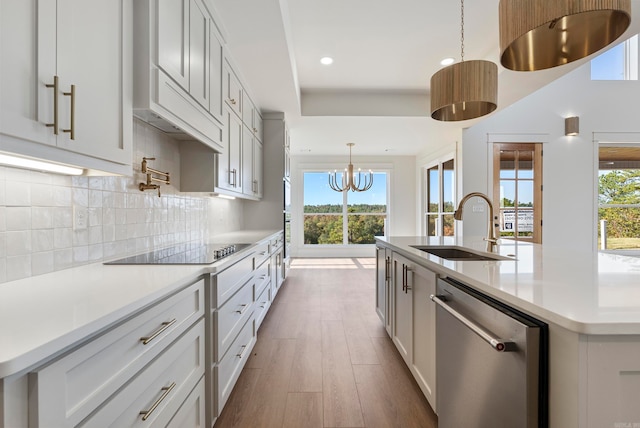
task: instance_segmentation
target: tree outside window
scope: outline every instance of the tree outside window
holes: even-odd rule
[[[329,189],[327,172],[304,172],[304,245],[348,245],[375,244],[375,237],[384,235],[385,221],[388,217],[387,205],[387,172],[374,172],[374,183],[371,189],[364,192],[336,192]],[[343,177],[338,172],[338,182]]]

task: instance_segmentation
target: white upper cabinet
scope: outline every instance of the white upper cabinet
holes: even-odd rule
[[[0,78],[0,150],[109,172],[122,173],[130,172],[132,127],[131,108],[131,2],[124,0],[89,2],[85,0],[41,0],[28,2],[15,0],[3,2],[0,17],[0,38],[4,41],[1,46]]]
[[[189,47],[189,93],[207,110],[209,110],[210,96],[210,91],[209,87],[210,81],[209,67],[210,63],[209,58],[210,52],[209,47],[210,33],[209,35],[210,20],[209,15],[203,4],[197,0],[190,0]]]
[[[185,90],[189,90],[189,22],[190,16],[189,12],[190,0],[164,0],[162,1],[157,1],[157,25],[158,65],[162,70]]]
[[[243,89],[239,79],[227,61],[225,59],[224,68],[224,97],[225,101],[231,110],[235,112],[241,119],[242,116]]]
[[[209,88],[210,94],[209,96],[210,102],[209,112],[222,123],[224,119],[223,100],[223,45],[217,33],[215,24],[212,20],[209,30],[209,71],[210,81]]]
[[[222,38],[217,32],[217,27],[202,0],[135,0],[134,5],[135,16],[134,37],[135,48],[134,81],[134,115],[169,134],[173,134],[180,139],[186,139],[181,134],[186,134],[220,153],[224,152],[223,140],[224,122],[221,97],[222,77]]]

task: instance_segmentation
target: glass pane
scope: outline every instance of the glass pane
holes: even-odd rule
[[[440,197],[439,186],[439,174],[438,167],[436,166],[427,170],[427,212],[438,212],[439,210]]]
[[[453,215],[444,215],[442,216],[443,226],[443,236],[454,236],[454,219]]]
[[[599,215],[598,234],[598,248],[603,250],[602,241],[602,220],[607,221],[604,225],[606,234],[606,244],[604,249],[611,250],[636,250],[640,249],[640,208],[617,208],[600,208],[598,211]]]
[[[341,245],[343,242],[343,215],[304,215],[304,244],[336,244]]]
[[[591,80],[625,80],[625,52],[624,47],[625,43],[624,42],[599,55],[591,61]]]
[[[386,218],[386,215],[362,215],[355,214],[351,215],[348,215],[348,244],[375,244],[375,236],[384,236],[384,222]]]
[[[533,235],[534,217],[533,209],[529,208],[522,208],[517,210],[517,229],[519,237],[525,237]]]
[[[454,203],[455,185],[455,179],[454,162],[455,161],[451,160],[444,163],[443,164],[443,212],[453,212],[455,209]]]
[[[364,192],[347,192],[347,198],[348,204],[347,209],[349,213],[369,213],[373,212],[378,213],[386,213],[387,209],[387,174],[383,172],[377,172],[373,174],[373,184],[371,188]]]
[[[304,172],[304,213],[341,213],[343,204],[343,193],[334,191],[329,186],[329,175],[325,172]],[[342,182],[342,172],[337,172],[336,174],[339,186]]]
[[[513,237],[514,235],[516,226],[515,209],[506,208],[500,208],[499,213],[500,237]]]
[[[516,152],[511,150],[500,150],[500,178],[515,178],[515,164]]]
[[[510,181],[500,181],[500,207],[513,207],[515,204],[515,181]]]
[[[518,207],[533,207],[533,190],[534,188],[533,181],[518,181]]]
[[[518,179],[533,179],[533,151],[518,151]]]
[[[427,236],[436,236],[436,232],[437,228],[436,227],[437,215],[427,215]]]

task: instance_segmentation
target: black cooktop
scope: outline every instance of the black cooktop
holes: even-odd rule
[[[103,263],[107,265],[126,265],[149,264],[211,264],[227,256],[243,249],[252,244],[219,244],[185,243],[170,247],[153,251],[143,254],[132,256],[109,262]]]

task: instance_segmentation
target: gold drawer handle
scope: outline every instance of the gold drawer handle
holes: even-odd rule
[[[149,343],[154,339],[165,331],[178,320],[174,318],[173,320],[167,322],[163,322],[161,327],[155,332],[150,336],[146,337],[141,337],[140,340],[145,345]]]
[[[242,309],[240,310],[236,310],[235,312],[241,315],[249,308],[249,305],[247,304],[241,304]]]
[[[70,92],[63,92],[63,96],[70,96],[70,129],[63,129],[62,131],[66,133],[70,133],[70,139],[75,141],[75,85],[71,85]]]
[[[241,348],[241,352],[236,355],[238,358],[242,359],[245,351],[246,351],[247,345],[242,345]]]
[[[59,125],[58,116],[59,118],[58,109],[58,98],[59,80],[59,76],[55,75],[53,84],[46,84],[45,86],[48,88],[52,88],[54,92],[54,102],[53,100],[54,114],[53,123],[47,123],[46,126],[49,127],[53,127],[54,135],[58,135],[58,129]]]
[[[177,384],[173,381],[169,387],[162,387],[160,391],[164,391],[163,393],[155,403],[151,407],[149,410],[140,411],[139,415],[143,415],[142,420],[146,421],[156,409],[159,405],[168,395]]]

